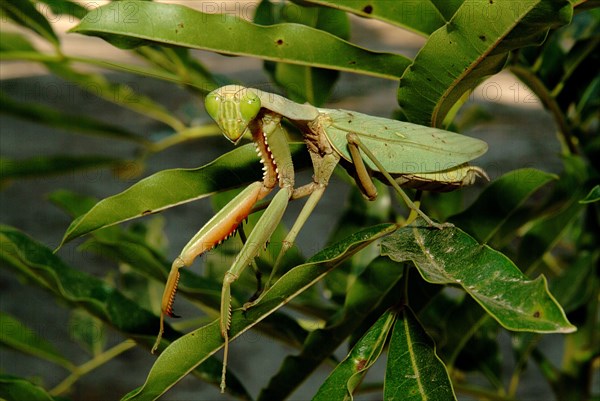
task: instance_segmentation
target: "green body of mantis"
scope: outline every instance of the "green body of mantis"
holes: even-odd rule
[[[280,258],[295,240],[296,236],[321,197],[335,168],[339,163],[352,172],[361,191],[371,200],[378,196],[370,175],[380,175],[400,194],[411,210],[425,219],[431,226],[439,228],[443,226],[430,220],[408,197],[400,187],[439,191],[448,191],[472,184],[478,176],[488,178],[483,169],[467,164],[487,151],[487,144],[483,141],[443,130],[371,116],[351,111],[316,108],[308,104],[298,104],[278,95],[235,85],[229,85],[210,92],[205,101],[206,109],[229,140],[236,144],[244,134],[250,133],[255,144],[264,170],[263,181],[252,183],[213,217],[188,243],[173,263],[163,295],[160,332],[153,350],[158,347],[163,331],[164,315],[174,316],[172,308],[178,281],[180,268],[191,265],[194,259],[232,235],[240,223],[248,216],[256,202],[264,198],[277,186],[281,187],[248,237],[241,251],[224,277],[221,302],[220,327],[224,342],[224,357],[221,390],[225,390],[225,377],[228,349],[231,303],[230,287],[269,239],[280,221],[290,199],[310,196],[284,241],[283,246],[275,263],[276,268]],[[285,132],[280,124],[283,116],[302,130],[314,168],[313,182],[298,188],[294,186],[294,170]]]

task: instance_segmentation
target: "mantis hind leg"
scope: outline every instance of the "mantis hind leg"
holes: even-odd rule
[[[362,143],[357,135],[353,133],[348,133],[346,137],[354,166],[356,171],[356,177],[359,182],[359,186],[365,195],[371,200],[377,196],[377,192],[361,154],[361,151],[372,161],[381,173],[400,196],[411,211],[411,215],[408,219],[407,224],[412,223],[418,215],[423,218],[430,226],[441,229],[452,225],[448,223],[441,224],[433,221],[424,212],[420,210],[419,206],[412,201],[390,174],[382,165],[372,152]]]

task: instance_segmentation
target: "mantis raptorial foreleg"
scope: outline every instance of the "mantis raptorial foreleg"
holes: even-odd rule
[[[292,163],[287,144],[285,150],[278,154],[277,158],[272,155],[271,146],[280,146],[279,141],[282,134],[279,117],[268,113],[263,113],[249,121],[248,127],[252,134],[264,170],[263,181],[252,183],[216,214],[188,243],[173,263],[166,284],[161,305],[160,327],[157,339],[152,350],[154,352],[158,347],[164,331],[164,315],[175,316],[172,308],[177,288],[181,268],[192,264],[195,259],[235,233],[238,226],[249,214],[256,203],[270,193],[273,188],[279,183],[287,187],[293,187],[293,167],[288,167],[280,170],[276,161],[280,161],[283,165]],[[273,144],[269,145],[268,136],[274,136]],[[248,250],[252,244],[247,242],[243,249]],[[285,192],[288,199],[291,188]]]
[[[233,234],[240,223],[245,219],[256,202],[264,196],[265,188],[262,182],[255,182],[245,189],[215,215],[187,244],[173,263],[165,287],[161,305],[160,330],[151,352],[155,352],[159,345],[164,331],[164,316],[178,317],[173,312],[173,305],[180,274],[179,269],[186,266],[190,266],[196,258],[212,248]]]

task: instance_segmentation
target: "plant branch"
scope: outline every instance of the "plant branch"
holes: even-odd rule
[[[126,340],[107,350],[95,356],[95,357],[74,369],[72,373],[54,388],[48,392],[53,396],[57,396],[64,393],[70,389],[73,384],[83,376],[106,363],[120,354],[136,346],[136,342],[132,340]]]

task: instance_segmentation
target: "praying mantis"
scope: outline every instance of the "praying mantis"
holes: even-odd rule
[[[467,164],[487,151],[487,144],[481,140],[442,130],[363,114],[353,111],[319,108],[306,104],[299,104],[279,95],[237,85],[227,85],[209,93],[205,100],[206,110],[229,140],[236,145],[245,134],[250,134],[263,167],[263,179],[252,183],[210,219],[188,243],[174,261],[167,279],[161,305],[160,328],[153,352],[158,348],[164,329],[165,315],[174,317],[173,306],[181,268],[191,265],[196,258],[231,236],[251,212],[256,203],[270,194],[275,187],[280,187],[246,240],[244,245],[223,278],[220,312],[220,329],[224,344],[224,349],[221,391],[225,391],[225,377],[228,355],[229,331],[231,316],[231,285],[252,261],[270,238],[281,219],[290,200],[309,196],[295,222],[285,238],[273,268],[277,267],[282,256],[293,243],[297,235],[322,196],[336,166],[340,164],[352,173],[361,192],[369,199],[374,199],[378,194],[370,176],[377,176],[393,187],[411,210],[413,219],[420,215],[431,227],[442,228],[446,225],[434,222],[414,204],[400,187],[434,191],[449,191],[474,183],[479,176],[488,179],[484,169]],[[302,132],[314,169],[313,182],[295,188],[294,169],[285,131],[281,124],[281,118],[285,118]]]

